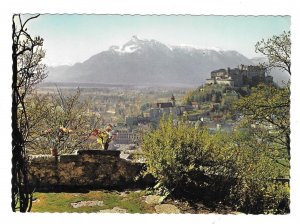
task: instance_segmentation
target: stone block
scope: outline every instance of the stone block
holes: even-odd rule
[[[58,161],[58,158],[54,156],[48,155],[32,155],[34,156],[29,156],[28,158],[30,163],[54,163]]]
[[[101,155],[108,156],[119,157],[120,155],[120,151],[106,150],[78,150],[77,153],[79,155]]]
[[[75,162],[80,161],[80,159],[78,155],[61,155],[59,159],[60,162],[62,163]]]
[[[156,205],[155,208],[156,212],[160,214],[162,213],[167,214],[180,214],[180,210],[174,205],[170,204],[159,204],[161,205]]]

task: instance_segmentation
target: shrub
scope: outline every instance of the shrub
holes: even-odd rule
[[[144,158],[146,158],[147,172],[152,174],[161,184],[165,186],[171,191],[181,190],[194,181],[200,176],[201,172],[198,166],[200,162],[204,163],[209,156],[202,146],[203,145],[202,141],[203,137],[206,133],[195,128],[192,128],[184,123],[178,125],[174,124],[171,115],[168,119],[162,118],[158,129],[150,132],[143,136],[143,141],[142,145]],[[198,181],[197,184],[201,184]]]
[[[279,177],[289,177],[289,170],[288,168],[277,163],[269,154],[270,146],[264,142],[260,141],[249,132],[244,133],[238,133],[233,135],[233,141],[238,142],[239,153],[237,154],[235,162],[236,172],[235,176],[236,182],[231,189],[231,193],[228,198],[231,200],[235,207],[244,212],[257,214],[260,213],[285,213],[289,212],[289,184],[277,181]]]
[[[284,213],[289,212],[289,187],[287,183],[276,182],[277,177],[284,177],[288,176],[288,170],[278,165],[268,154],[270,150],[268,145],[260,141],[250,132],[237,132],[230,134],[219,132],[212,135],[205,127],[195,127],[183,121],[175,123],[170,116],[168,119],[163,118],[158,128],[149,132],[143,136],[142,147],[148,173],[152,174],[160,184],[175,196],[186,197],[197,199],[206,200],[207,202],[222,201],[226,204],[230,204],[239,210],[248,213]]]

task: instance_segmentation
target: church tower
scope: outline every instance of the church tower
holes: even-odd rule
[[[172,104],[172,106],[175,107],[176,105],[176,100],[174,96],[174,95],[173,93],[171,98]]]

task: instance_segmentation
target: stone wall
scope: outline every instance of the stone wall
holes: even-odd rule
[[[50,156],[46,155],[34,156],[29,156],[29,171],[30,175],[29,177],[31,185],[39,189],[45,189],[47,190],[63,188],[81,188],[85,187],[92,188],[106,188],[134,186],[138,184],[136,180],[137,176],[143,168],[143,164],[139,163],[135,163],[120,158],[120,151],[81,150],[77,152],[77,154],[72,155]]]

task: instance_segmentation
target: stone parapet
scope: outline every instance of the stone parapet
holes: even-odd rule
[[[67,188],[109,188],[134,186],[138,184],[136,180],[138,176],[143,168],[144,164],[131,162],[120,158],[120,151],[80,150],[75,154],[70,155],[50,156],[46,155],[34,156],[29,156],[29,179],[32,186],[38,189],[50,190],[57,189],[62,187]]]

